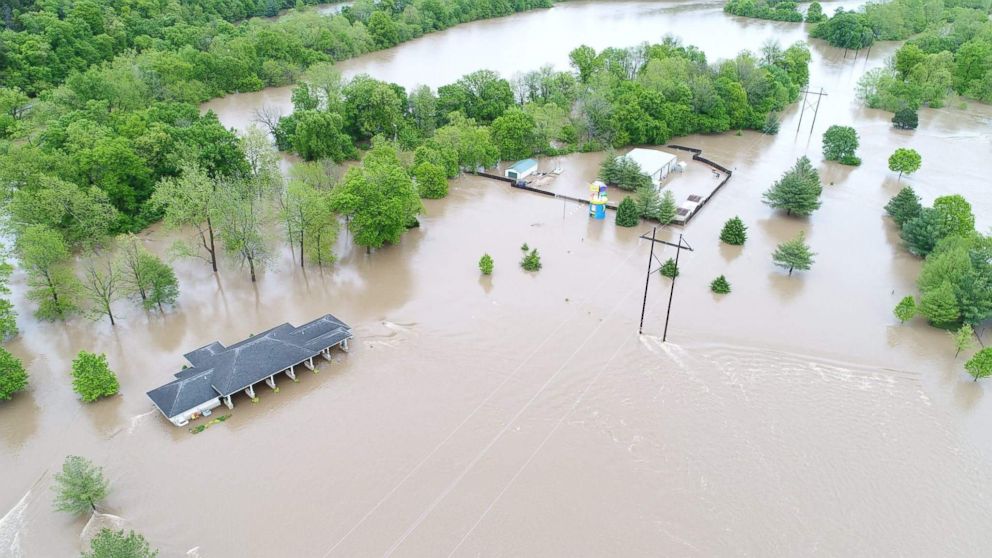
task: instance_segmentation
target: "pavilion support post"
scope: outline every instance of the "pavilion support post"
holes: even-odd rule
[[[314,370],[315,366],[314,368],[313,358],[312,357],[308,359],[309,360],[303,362],[304,366],[310,370]]]
[[[294,380],[296,379],[296,376],[294,371],[292,367],[289,367],[284,371],[287,376]]]
[[[249,396],[250,398],[254,399],[256,396],[253,385],[249,385],[245,390],[245,394]]]
[[[274,378],[274,374],[273,376],[268,377],[265,381],[268,386],[273,390],[277,387],[276,386]]]
[[[332,360],[331,354],[330,352],[330,348],[326,348],[321,351],[321,355],[325,360],[330,361]]]
[[[340,347],[342,351],[347,352],[349,351],[349,339],[344,339],[339,343],[339,347]]]
[[[223,400],[224,404],[230,409],[233,409],[234,405],[232,399],[230,395],[223,397]]]

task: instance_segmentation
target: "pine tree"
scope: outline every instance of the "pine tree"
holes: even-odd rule
[[[772,207],[786,210],[789,215],[807,216],[820,207],[821,203],[819,199],[822,189],[818,172],[812,166],[807,157],[801,157],[792,168],[785,173],[764,195],[764,201]]]
[[[783,243],[779,245],[773,255],[773,260],[776,265],[788,269],[790,277],[795,268],[802,271],[810,269],[815,260],[814,259],[815,253],[811,251],[805,240],[804,232],[800,232],[798,236],[794,239]]]
[[[911,187],[907,186],[902,188],[885,206],[886,211],[897,225],[901,227],[910,220],[919,216],[922,210],[922,206],[919,198]]]
[[[906,296],[897,304],[893,311],[896,317],[903,323],[913,318],[917,312],[917,306],[913,296]]]
[[[735,216],[726,222],[721,232],[720,239],[724,242],[731,245],[743,245],[747,237],[747,228],[739,216]]]
[[[520,264],[523,269],[527,271],[539,271],[542,267],[541,259],[537,249],[532,249],[530,252],[525,254]]]
[[[658,219],[659,214],[661,207],[661,201],[657,190],[652,186],[644,186],[636,190],[635,195],[635,201],[640,217],[648,219]]]
[[[679,275],[679,270],[674,259],[670,258],[666,260],[660,269],[660,275],[673,279]]]
[[[494,267],[494,262],[492,257],[486,252],[480,259],[478,264],[480,269],[481,273],[485,275],[491,275],[493,271]]]
[[[620,203],[617,208],[615,221],[617,226],[632,227],[637,225],[639,221],[639,218],[637,205],[632,197],[625,197]]]
[[[658,212],[658,221],[663,225],[668,225],[675,219],[677,212],[677,207],[675,198],[673,192],[667,188],[662,196]]]
[[[718,294],[727,294],[731,292],[731,287],[729,283],[726,279],[724,275],[720,275],[720,276],[713,280],[710,285],[711,291]]]

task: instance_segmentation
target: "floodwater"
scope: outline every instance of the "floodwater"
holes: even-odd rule
[[[683,232],[695,251],[682,253],[667,343],[661,343],[670,281],[654,275],[648,294],[643,335],[637,335],[649,246],[638,238],[649,226],[624,229],[587,219],[585,207],[529,194],[477,176],[457,179],[447,199],[425,201],[426,214],[400,244],[367,256],[341,235],[339,263],[327,270],[299,269],[283,244],[256,286],[229,261],[216,278],[202,261],[176,262],[183,291],[177,309],[161,317],[120,303],[121,325],[78,319],[62,325],[32,320],[20,274],[12,285],[23,334],[8,346],[30,366],[32,388],[0,406],[0,556],[64,556],[74,554],[88,520],[51,511],[50,479],[66,454],[81,454],[104,466],[113,490],[102,510],[143,533],[166,556],[798,556],[988,556],[992,550],[989,530],[992,398],[987,382],[970,382],[946,335],[918,321],[899,326],[890,309],[912,289],[920,263],[903,250],[881,207],[900,187],[885,161],[895,147],[912,146],[923,154],[923,169],[903,180],[927,198],[958,191],[972,200],[981,230],[992,225],[990,106],[923,110],[917,132],[894,131],[887,113],[860,108],[852,88],[863,71],[884,62],[897,46],[883,43],[859,59],[813,42],[812,87],[827,89],[811,138],[808,111],[798,132],[799,106],[789,109],[777,137],[750,133],[678,138],[736,173]],[[550,62],[561,66],[574,44],[625,45],[674,33],[715,59],[774,36],[785,44],[803,36],[800,25],[725,17],[718,3],[572,2],[548,10],[462,26],[341,65],[405,85],[445,83],[482,66],[510,73]],[[261,386],[258,404],[239,396],[231,419],[196,436],[161,419],[144,394],[182,366],[182,353],[215,340],[228,343],[283,321],[299,323],[331,311],[356,329],[353,350],[273,392]],[[823,207],[808,219],[787,218],[762,205],[759,194],[801,154],[809,154],[824,178]],[[121,380],[121,396],[87,406],[71,392],[68,367],[79,349],[105,352]],[[851,169],[821,162],[819,136],[833,123],[857,125],[864,165]],[[813,270],[789,278],[769,261],[774,246],[802,230],[818,255]],[[240,127],[251,120],[254,107],[282,93],[269,91],[211,101],[226,124]],[[596,168],[595,154],[564,158],[561,187],[581,187]],[[724,246],[716,239],[723,221],[741,214],[751,233],[744,249]],[[545,268],[531,275],[516,266],[522,242],[540,250]],[[165,253],[176,234],[154,228],[143,235],[151,249]],[[709,293],[709,281],[726,274],[734,293],[721,297]],[[486,251],[496,259],[492,278],[480,277],[475,262]]]

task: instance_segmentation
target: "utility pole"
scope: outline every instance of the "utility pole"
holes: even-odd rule
[[[800,129],[806,107],[814,112],[813,119],[810,130],[810,135],[812,135],[813,129],[818,113],[818,111],[822,97],[827,96],[822,87],[818,92],[814,92],[810,91],[809,86],[799,93],[803,93],[801,114],[797,126],[797,136]],[[815,104],[808,98],[815,95],[817,99]]]
[[[649,255],[645,286],[639,330],[639,334],[643,334],[643,327],[647,298],[649,284],[651,275],[661,269],[662,264],[654,255],[654,244],[658,243],[674,247],[676,248],[676,256],[675,260],[676,270],[678,269],[678,263],[681,250],[686,249],[690,251],[694,251],[692,247],[684,239],[684,235],[680,233],[678,242],[677,244],[662,240],[656,239],[656,233],[657,227],[653,227],[650,238],[645,234],[639,237],[651,241],[651,249]],[[670,317],[670,313],[674,295],[675,278],[672,278],[672,282],[666,315],[663,337],[663,342],[667,341],[667,334]],[[660,267],[652,269],[652,261],[657,262]]]

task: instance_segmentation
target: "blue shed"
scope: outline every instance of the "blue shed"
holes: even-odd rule
[[[527,159],[516,162],[505,171],[505,177],[515,180],[520,180],[536,172],[538,167],[538,162],[534,159]]]

